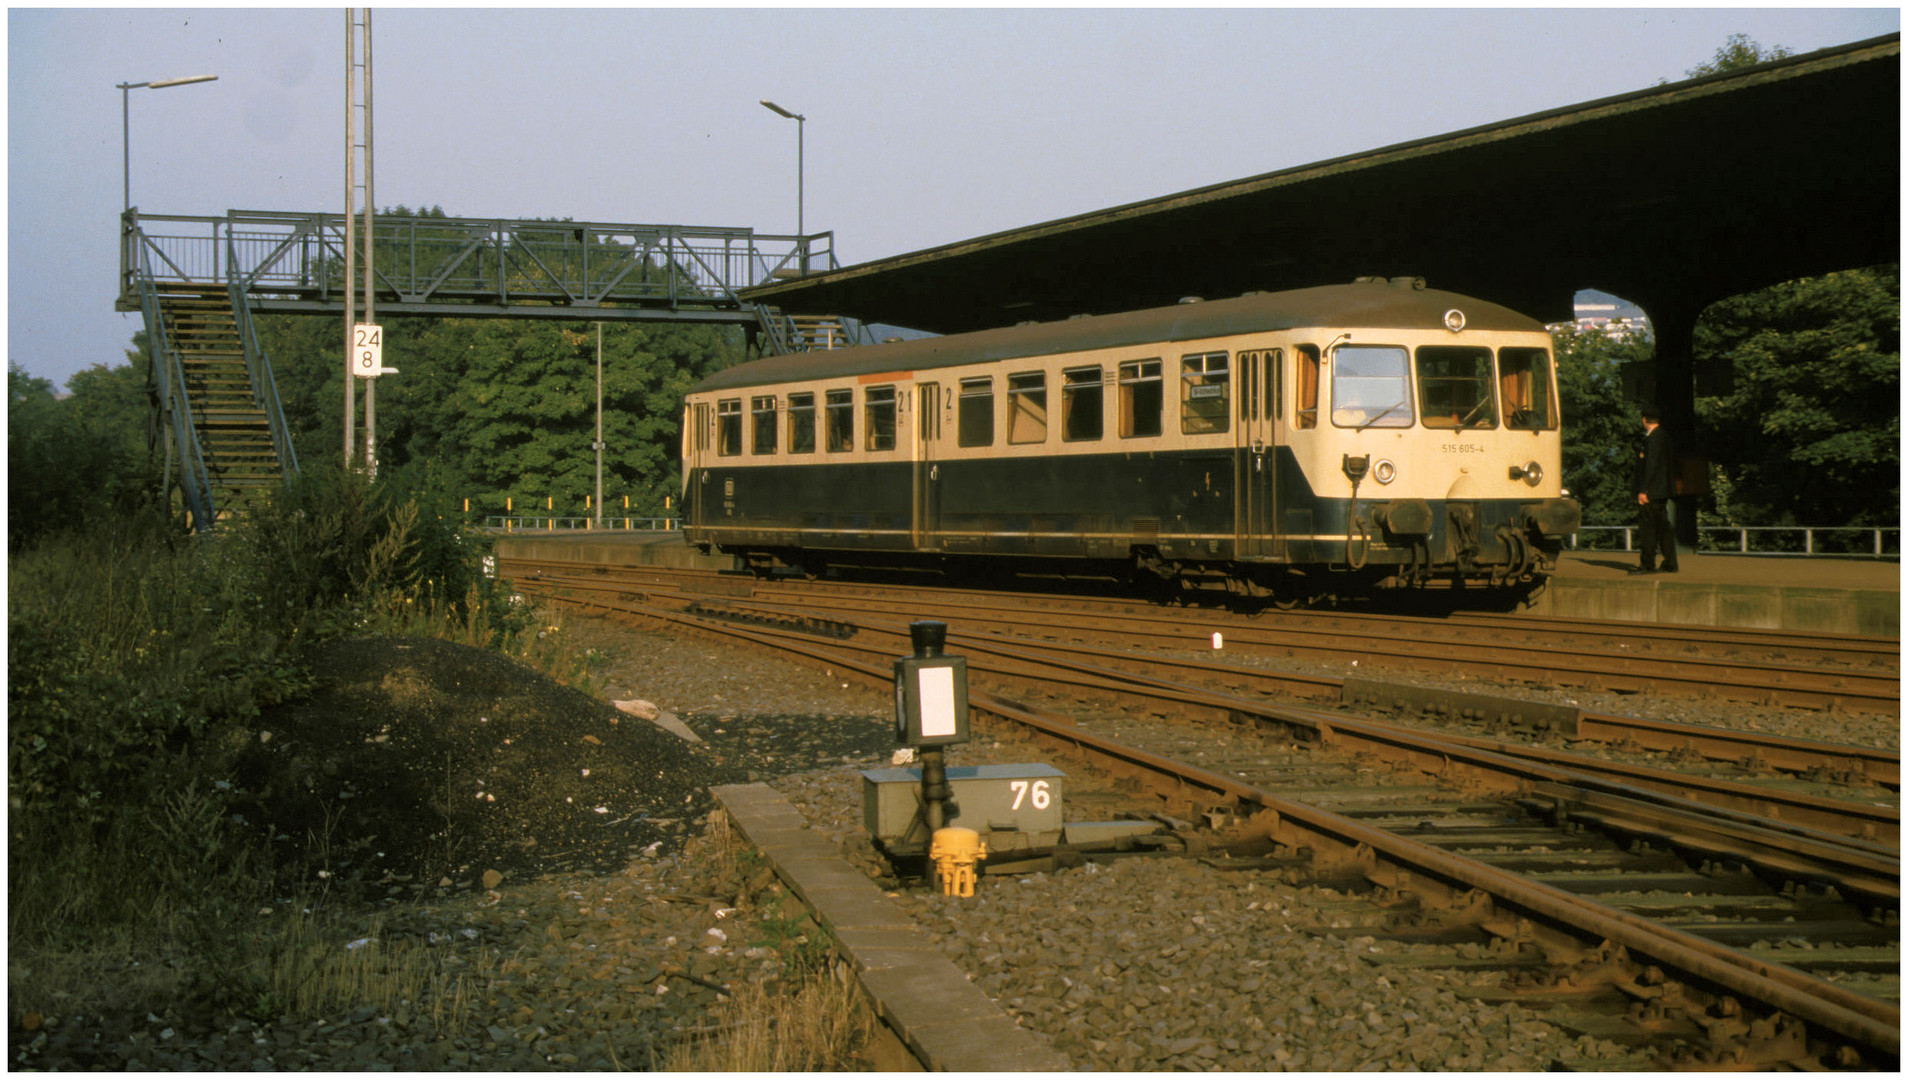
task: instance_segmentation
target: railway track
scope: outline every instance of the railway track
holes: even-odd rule
[[[1790,825],[1768,828],[1721,813],[1581,786],[1558,774],[1533,781],[1525,764],[1497,772],[1496,793],[1480,798],[1480,778],[1504,767],[1487,752],[1473,753],[1460,771],[1446,766],[1455,749],[1419,744],[1397,759],[1420,767],[1430,757],[1437,796],[1391,788],[1375,803],[1322,807],[1327,791],[1294,790],[1292,775],[1187,764],[1095,731],[1071,718],[980,690],[969,697],[977,710],[1012,722],[1089,759],[1093,767],[1148,786],[1161,806],[1212,826],[1189,834],[1198,845],[1248,851],[1257,843],[1275,858],[1305,856],[1316,872],[1364,882],[1385,937],[1403,949],[1444,934],[1473,934],[1493,943],[1489,961],[1518,976],[1502,991],[1556,1008],[1566,1028],[1649,1040],[1673,1063],[1708,1067],[1820,1064],[1875,1068],[1898,1060],[1898,1006],[1776,961],[1782,942],[1805,936],[1821,964],[1881,965],[1899,937],[1888,913],[1899,907],[1887,844],[1835,840]],[[842,640],[596,596],[587,605],[760,643],[885,684],[889,657],[904,650],[905,626],[860,625],[851,649]],[[1349,725],[1343,717],[1305,724],[1303,716],[1245,717],[1228,708],[1225,722],[1277,720],[1318,736],[1329,747]],[[1340,749],[1368,754],[1399,734],[1387,731]],[[995,667],[962,644],[976,676],[992,676]],[[1600,889],[1623,898],[1619,905],[1591,900]],[[1184,704],[1196,709],[1213,704],[1195,693]],[[1689,895],[1678,902],[1662,895],[1680,885]],[[1578,876],[1567,884],[1544,879],[1545,874]],[[1747,950],[1716,940],[1733,935]]]
[[[639,595],[664,606],[691,607],[712,618],[809,628],[816,635],[849,635],[863,612],[903,606],[915,616],[939,618],[969,633],[991,630],[1026,649],[1046,649],[1051,659],[1063,659],[1062,643],[1101,649],[1098,660],[1130,670],[1144,667],[1166,678],[1201,681],[1311,699],[1349,699],[1398,714],[1423,713],[1480,727],[1541,728],[1571,740],[1603,742],[1640,751],[1704,758],[1749,773],[1777,770],[1825,779],[1899,787],[1897,752],[1558,706],[1503,696],[1431,690],[1385,679],[1387,654],[1366,646],[1375,631],[1336,650],[1308,645],[1312,658],[1351,661],[1375,675],[1343,678],[1278,670],[1253,644],[1284,631],[1220,612],[1164,613],[1127,602],[1090,606],[1081,614],[1058,617],[1044,612],[1066,598],[956,594],[941,589],[883,590],[870,597],[845,592],[835,583],[793,594],[780,583],[764,588],[745,577],[629,568],[613,572],[580,571],[572,564],[511,563],[500,568],[520,581],[607,597]],[[1430,643],[1418,643],[1411,669],[1445,675],[1466,662],[1494,679],[1523,670],[1527,682],[1598,685],[1601,675],[1560,671],[1555,654],[1521,664],[1511,652],[1531,635],[1517,620],[1513,631],[1481,661],[1476,641],[1444,646],[1442,661]],[[1747,691],[1729,673],[1755,666],[1743,659],[1709,682],[1645,669],[1635,658],[1621,657],[1630,687],[1658,692],[1678,689],[1767,699],[1770,679]],[[1891,698],[1899,711],[1899,682],[1874,658],[1864,686],[1877,708]],[[1424,620],[1364,620],[1402,634],[1425,634]],[[1740,650],[1746,635],[1732,631],[1727,648]],[[1763,635],[1765,648],[1779,646],[1785,635]],[[1216,632],[1224,649],[1210,647]],[[1599,658],[1598,672],[1613,662]]]

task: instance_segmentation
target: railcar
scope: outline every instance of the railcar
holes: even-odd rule
[[[855,348],[763,358],[712,374],[687,393],[683,426],[684,538],[703,550],[734,554],[760,573],[791,566],[812,575],[835,564],[1105,572],[1256,598],[1295,601],[1389,587],[1535,585],[1580,523],[1579,505],[1561,488],[1559,413],[1549,333],[1537,321],[1486,301],[1430,289],[1415,279],[1377,279]]]

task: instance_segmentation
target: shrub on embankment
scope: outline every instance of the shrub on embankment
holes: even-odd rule
[[[73,968],[77,979],[112,980],[74,957],[115,958],[107,967],[124,972],[134,956],[165,957],[173,979],[216,978],[236,960],[231,950],[274,945],[234,940],[234,916],[284,892],[266,823],[245,820],[232,766],[254,737],[250,722],[261,708],[309,689],[301,647],[328,638],[369,633],[433,633],[480,646],[505,648],[535,637],[528,614],[500,600],[482,574],[483,544],[435,507],[431,496],[395,478],[372,483],[334,471],[308,475],[277,492],[266,506],[206,537],[180,536],[156,512],[98,516],[87,530],[48,535],[13,553],[9,561],[8,722],[10,980],[27,966]]]

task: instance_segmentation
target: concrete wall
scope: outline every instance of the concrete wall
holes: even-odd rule
[[[1648,580],[1587,581],[1553,578],[1531,609],[1535,614],[1577,618],[1830,633],[1899,639],[1900,593],[1879,591],[1672,581],[1659,577]]]

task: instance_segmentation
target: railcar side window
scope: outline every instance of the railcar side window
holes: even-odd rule
[[[985,447],[994,444],[994,401],[992,376],[962,378],[960,386],[958,425],[958,445],[962,447]]]
[[[1296,351],[1297,371],[1294,426],[1299,429],[1311,429],[1317,426],[1318,393],[1321,361],[1318,346],[1305,344],[1298,346]]]
[[[1104,398],[1102,369],[1096,366],[1063,371],[1063,441],[1094,441],[1102,438],[1104,426]]]
[[[1425,427],[1452,429],[1495,427],[1497,422],[1490,350],[1482,347],[1464,346],[1424,346],[1417,350],[1419,392]]]
[[[1008,394],[1007,441],[1011,444],[1039,443],[1045,441],[1047,432],[1047,400],[1044,371],[1008,375]]]
[[[1123,362],[1119,368],[1120,426],[1119,434],[1122,438],[1155,437],[1162,433],[1163,385],[1160,359]]]
[[[789,453],[814,453],[816,429],[814,393],[810,392],[790,393],[788,401],[789,435]]]
[[[1550,355],[1542,348],[1507,347],[1499,350],[1499,388],[1508,428],[1522,430],[1551,430],[1557,425],[1552,403]]]
[[[752,441],[751,445],[754,455],[774,454],[777,448],[776,399],[773,395],[751,397]]]
[[[871,451],[884,451],[894,449],[896,440],[896,391],[893,385],[867,387],[864,393],[866,421],[866,448]]]
[[[829,452],[844,452],[853,450],[853,389],[826,390],[825,405],[826,446]]]
[[[717,404],[717,453],[721,456],[733,456],[741,454],[742,430],[741,400],[735,399],[719,400]]]
[[[1332,352],[1331,417],[1334,425],[1362,430],[1372,427],[1410,427],[1413,419],[1406,350],[1401,347],[1344,344]]]
[[[1182,434],[1222,433],[1229,430],[1230,408],[1230,374],[1227,353],[1214,353],[1182,357],[1181,404]]]

